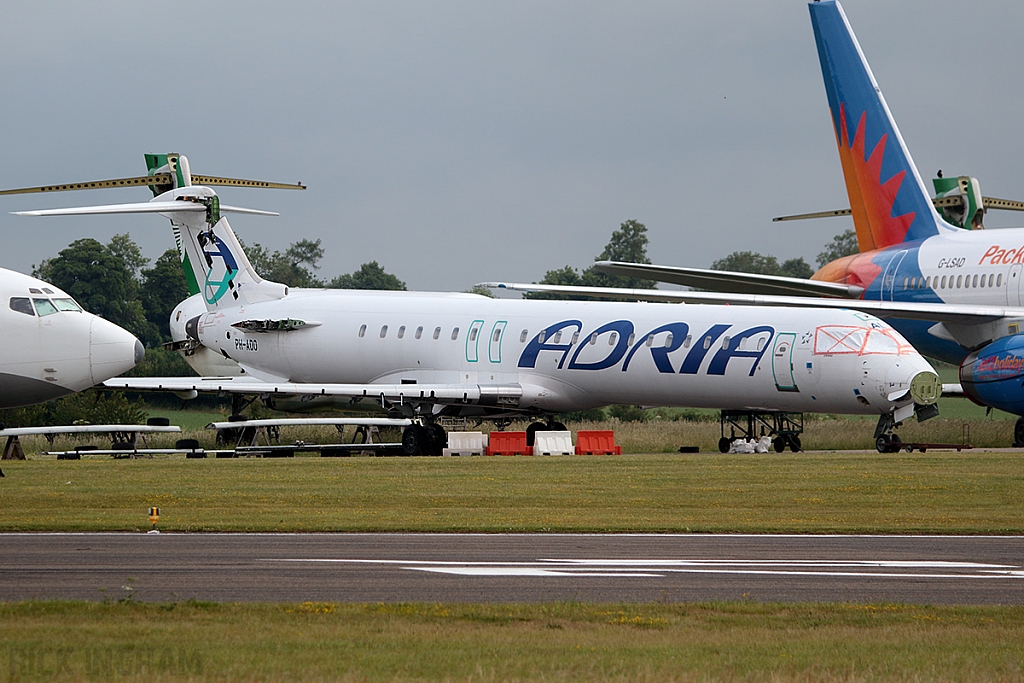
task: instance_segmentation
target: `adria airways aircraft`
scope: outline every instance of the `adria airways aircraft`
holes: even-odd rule
[[[960,365],[962,391],[977,402],[1024,416],[1024,285],[1024,229],[966,230],[949,225],[937,213],[839,2],[827,0],[809,5],[827,95],[861,253],[829,263],[808,280],[684,268],[606,262],[597,264],[597,270],[739,294],[680,292],[658,298],[669,300],[854,308],[886,318],[925,355]],[[1024,421],[1021,417],[1015,427],[1015,444],[1024,446]],[[624,297],[653,299],[642,292],[619,292]],[[844,301],[801,298],[810,296],[839,297]],[[531,286],[508,285],[519,289],[537,289]]]
[[[436,418],[442,415],[544,417],[610,404],[627,404],[867,414],[880,415],[887,428],[919,411],[919,416],[932,414],[940,383],[932,368],[902,336],[872,315],[850,310],[771,309],[737,306],[675,306],[644,303],[504,300],[469,294],[296,289],[261,279],[250,265],[223,212],[259,212],[222,205],[212,188],[193,184],[186,158],[178,157],[167,175],[170,188],[147,203],[23,212],[29,215],[160,213],[172,221],[182,245],[183,264],[202,296],[202,312],[181,322],[193,340],[238,364],[245,374],[229,378],[140,378],[109,380],[104,386],[136,390],[211,391],[262,395],[329,396],[372,401],[399,415],[419,420],[402,434],[406,453],[440,453],[446,437]]]
[[[134,367],[144,356],[143,346],[132,334],[112,323],[84,311],[68,294],[41,280],[6,269],[0,269],[0,301],[6,303],[0,307],[0,410],[44,402],[88,388]]]

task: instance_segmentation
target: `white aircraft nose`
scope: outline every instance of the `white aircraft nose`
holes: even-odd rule
[[[886,377],[887,398],[891,403],[902,402],[909,392],[914,404],[921,405],[930,405],[936,402],[941,393],[941,380],[928,361],[921,356],[916,354],[897,356],[889,368]]]
[[[143,345],[134,335],[120,327],[100,317],[93,316],[90,325],[90,370],[94,384],[102,382],[129,370],[143,360],[145,352]]]

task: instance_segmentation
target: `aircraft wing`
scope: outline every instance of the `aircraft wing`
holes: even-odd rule
[[[480,285],[493,289],[533,292],[542,292],[621,300],[705,304],[724,304],[813,308],[835,308],[864,311],[880,318],[898,318],[956,324],[978,324],[996,321],[1008,317],[1024,317],[1024,307],[975,306],[940,303],[917,303],[806,297],[802,296],[782,296],[704,292],[588,287],[492,282]]]
[[[598,261],[593,266],[594,270],[605,274],[646,279],[682,285],[706,290],[749,294],[830,297],[858,299],[865,290],[858,286],[796,278],[693,268],[605,261]]]
[[[192,377],[121,377],[108,380],[101,384],[104,388],[131,391],[164,391],[182,393],[192,392],[225,394],[326,396],[354,398],[383,399],[389,403],[424,402],[443,404],[475,404],[491,406],[516,406],[522,396],[522,388],[516,384],[491,385],[463,384],[352,384],[265,382],[248,378],[216,377],[212,378]]]

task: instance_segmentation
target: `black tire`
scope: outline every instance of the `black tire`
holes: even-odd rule
[[[799,452],[802,450],[800,437],[795,435],[790,438],[790,448],[792,452]]]
[[[243,414],[236,415],[232,415],[228,417],[228,422],[243,422],[248,420],[247,416]]]
[[[1014,447],[1024,447],[1024,417],[1017,419],[1014,428]]]
[[[718,443],[719,452],[723,453],[728,453],[731,443],[730,439],[725,437],[721,437]]]
[[[880,453],[885,453],[889,452],[890,444],[890,439],[889,435],[883,434],[878,437],[875,442],[876,450]]]
[[[901,439],[898,434],[893,433],[890,437],[890,453],[895,453],[899,452],[902,448]]]
[[[416,425],[412,425],[403,430],[402,443],[402,452],[404,456],[419,456],[423,455],[427,452],[428,438],[428,433],[422,426]]]
[[[562,423],[558,422],[552,422],[548,427],[548,431],[569,431],[566,426]]]
[[[547,424],[540,422],[533,422],[526,428],[526,445],[531,448],[534,446],[536,432],[541,431],[547,431],[548,429]]]
[[[780,436],[773,439],[773,447],[776,453],[783,453],[787,445],[787,442],[785,438]]]
[[[134,449],[134,445],[130,442],[124,441],[117,441],[112,444],[111,450],[120,451],[129,451]]]
[[[429,435],[430,447],[430,453],[434,456],[439,456],[443,455],[443,451],[448,445],[448,437],[447,433],[441,425],[435,423],[427,426],[427,430]]]
[[[194,439],[180,439],[176,441],[175,448],[178,450],[195,450],[199,448],[198,440]]]
[[[165,417],[151,417],[147,419],[147,426],[169,426],[170,422],[169,418]]]

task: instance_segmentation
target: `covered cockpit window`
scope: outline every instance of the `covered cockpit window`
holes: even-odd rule
[[[59,298],[53,299],[53,303],[56,307],[58,311],[65,311],[82,312],[82,308],[71,298]]]
[[[33,301],[37,312],[40,317],[42,317],[57,313],[59,311],[50,300],[45,298],[34,298]]]
[[[819,355],[851,354],[862,355],[902,355],[914,353],[914,348],[892,328],[871,328],[835,325],[817,327],[814,342],[814,354]]]
[[[29,298],[25,297],[11,297],[9,304],[11,310],[29,315],[34,317],[35,313]]]

